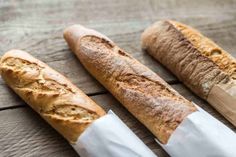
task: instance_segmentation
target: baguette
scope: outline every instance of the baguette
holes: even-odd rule
[[[42,62],[38,60],[26,52],[19,50],[11,50],[3,55],[0,61],[0,68],[1,76],[10,87],[28,104],[48,122],[52,126],[60,133],[71,143],[75,143],[80,135],[92,122],[105,114],[104,110],[101,108],[66,78],[61,74],[52,69],[48,66]]]
[[[184,98],[172,88],[156,74],[117,46],[109,39],[103,35],[99,35],[90,30],[78,25],[74,25],[67,28],[64,32],[64,37],[68,44],[87,70],[117,98],[126,108],[156,136],[161,143],[166,143],[173,132],[183,120],[187,116],[197,110],[193,104]]]
[[[201,34],[201,33],[194,29],[181,23],[174,21],[167,20],[157,22],[145,30],[142,36],[142,48],[148,52],[152,56],[167,67],[172,72],[188,87],[196,94],[207,101],[227,119],[236,127],[236,107],[235,103],[236,99],[236,60],[228,53],[211,40]]]
[[[141,37],[142,43],[142,48],[148,52],[152,56],[163,64],[172,72],[187,86],[194,92],[198,95],[204,99],[206,99],[212,87],[216,84],[224,83],[228,82],[232,79],[236,79],[236,62],[234,58],[228,53],[221,48],[212,41],[201,34],[196,30],[190,27],[185,25],[178,22],[168,20],[166,21],[161,21],[157,22],[145,30]]]

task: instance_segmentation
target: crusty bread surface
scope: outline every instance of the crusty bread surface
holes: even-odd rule
[[[161,143],[167,143],[168,140],[172,133],[184,119],[188,115],[196,111],[195,106],[190,102],[184,98],[178,93],[156,74],[148,68],[139,62],[119,47],[106,37],[98,35],[81,26],[73,25],[75,26],[68,27],[64,32],[64,36],[69,45],[77,56],[81,62],[90,73],[114,95],[129,111],[153,133]],[[73,43],[73,46],[70,44]]]
[[[167,21],[159,21],[155,23],[151,26],[146,29],[142,35],[142,47],[152,56],[164,65],[171,71],[187,86],[194,92],[202,98],[206,99],[210,91],[214,85],[222,83],[226,83],[233,79],[236,79],[236,60],[228,53],[221,48],[215,43],[206,37],[196,30],[190,27],[175,21],[165,20]]]
[[[42,62],[32,56],[26,52],[19,50],[11,50],[3,55],[0,62],[0,68],[1,76],[10,87],[28,104],[37,112],[51,125],[67,139],[70,143],[75,143],[80,134],[95,120],[105,114],[104,110],[101,108],[66,78],[61,74],[52,69],[48,66]]]

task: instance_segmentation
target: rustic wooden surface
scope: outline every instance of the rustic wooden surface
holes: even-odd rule
[[[167,0],[163,1],[151,0],[100,0],[96,1],[92,0],[42,0],[38,1],[24,0],[19,1],[15,0],[0,0],[0,56],[6,51],[15,48],[26,50],[34,56],[45,62],[52,67],[67,76],[74,83],[99,104],[107,110],[112,109],[153,151],[161,157],[169,156],[154,141],[154,136],[141,124],[96,81],[88,74],[68,48],[62,36],[62,32],[65,27],[75,23],[79,23],[97,30],[107,35],[121,47],[129,52],[137,59],[157,73],[188,99],[193,101],[202,107],[211,114],[223,122],[235,131],[236,129],[231,125],[207,103],[196,96],[187,89],[171,74],[167,70],[141,50],[140,45],[140,35],[147,26],[156,21],[162,19],[174,19],[196,27],[233,55],[236,58],[236,1],[230,0],[216,0],[212,1],[208,0]],[[78,156],[67,142],[31,109],[0,80],[0,156],[23,156],[27,157],[32,156]]]

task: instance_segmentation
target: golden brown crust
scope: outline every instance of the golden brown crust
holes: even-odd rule
[[[74,53],[77,55],[81,62],[92,75],[99,81],[140,121],[163,143],[167,143],[169,138],[172,133],[188,114],[196,111],[195,106],[190,102],[182,97],[163,80],[157,75],[145,66],[132,57],[109,40],[109,41],[100,36],[85,34],[87,35],[77,36],[75,43],[76,50]],[[83,30],[79,29],[73,29],[73,31],[69,27],[64,35],[68,43],[72,42],[68,40],[74,40],[69,34],[77,33]]]
[[[171,21],[159,21],[154,24],[145,30],[142,36],[142,47],[147,50],[147,52],[163,64],[170,70],[187,86],[198,95],[203,98],[206,99],[212,87],[216,84],[227,82],[232,78],[235,73],[235,59],[210,40],[191,28],[177,22]],[[215,54],[219,52],[222,54]]]
[[[234,79],[236,79],[236,60],[227,52],[218,46],[218,45],[208,38],[204,36],[199,32],[193,28],[191,27],[175,21],[168,21],[177,28],[191,43],[196,49],[198,49],[201,54],[206,57],[213,61],[220,69],[226,73],[231,77]]]
[[[69,142],[74,143],[82,132],[95,120],[105,114],[102,108],[101,108],[66,78],[64,76],[52,69],[48,66],[25,52],[20,50],[11,50],[4,55],[1,59],[0,64],[0,69],[2,77],[9,86],[24,100],[50,124],[66,138]]]

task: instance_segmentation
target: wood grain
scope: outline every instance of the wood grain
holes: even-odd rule
[[[0,140],[1,146],[0,148],[1,156],[5,157],[12,156],[20,156],[24,157],[33,156],[46,156],[49,154],[53,156],[77,156],[73,149],[62,137],[37,115],[34,111],[29,108],[23,107],[25,108],[21,108],[1,111],[0,118]]]
[[[178,83],[177,79],[171,74],[166,69],[145,53],[141,51],[140,42],[140,35],[147,26],[158,20],[165,19],[173,19],[195,27],[205,35],[212,39],[223,48],[236,57],[236,8],[236,0],[216,0],[212,1],[208,0],[167,0],[163,1],[155,0],[101,0],[97,1],[91,0],[42,0],[38,1],[24,0],[19,1],[15,0],[0,0],[0,55],[13,48],[19,48],[27,51],[39,59],[45,62],[53,68],[66,75],[74,83],[85,92],[90,95],[98,95],[91,97],[98,103],[106,109],[113,109],[140,138],[156,153],[161,157],[165,157],[168,155],[153,141],[153,135],[141,124],[136,120],[109,94],[101,94],[107,91],[93,78],[86,71],[68,48],[62,36],[62,32],[65,27],[75,23],[78,23],[97,30],[105,34],[114,41],[122,48],[129,52],[140,61],[156,72],[168,82],[173,84]],[[2,79],[0,79],[0,148],[1,156],[45,156],[49,154],[52,156],[77,156],[76,154],[66,141],[28,107],[26,107],[25,103],[5,85]],[[235,131],[235,128],[231,125],[211,107],[205,102],[195,96],[181,84],[172,86],[178,91],[186,97],[195,102]]]

